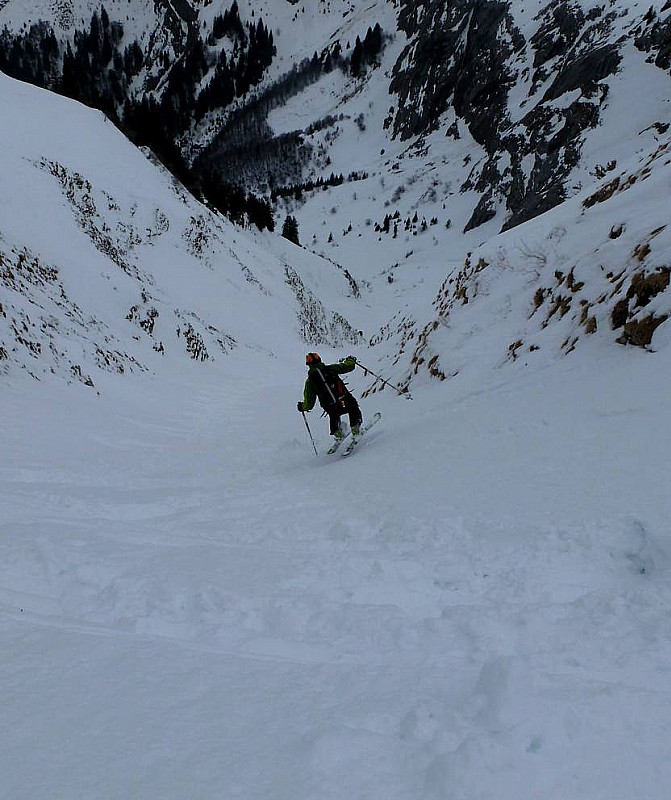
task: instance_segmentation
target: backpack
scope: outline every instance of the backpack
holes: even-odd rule
[[[336,406],[339,406],[344,409],[346,405],[345,399],[349,392],[344,382],[338,373],[333,370],[327,365],[322,363],[310,370],[313,375],[315,388],[319,402],[323,409],[328,412]]]

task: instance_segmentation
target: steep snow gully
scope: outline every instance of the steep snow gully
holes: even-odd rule
[[[637,19],[633,3],[514,4],[529,52],[502,16],[508,63],[472,61],[481,81],[463,83],[456,60],[434,81],[426,47],[462,42],[465,56],[480,53],[487,11],[470,0],[452,4],[453,31],[428,40],[409,15],[419,5],[439,23],[446,3],[405,3],[410,52],[400,35],[386,45],[381,65],[359,80],[336,70],[268,114],[277,137],[295,130],[296,111],[327,171],[364,170],[368,177],[277,203],[276,218],[296,212],[304,248],[268,232],[244,231],[202,206],[96,112],[0,75],[3,190],[0,194],[0,686],[0,800],[667,800],[671,795],[671,642],[670,347],[668,188],[671,181],[666,43],[669,3]],[[326,420],[308,416],[320,453],[316,457],[299,414],[304,353],[315,348],[328,360],[352,353],[398,382],[412,379],[412,403],[386,391],[363,396],[371,381],[358,370],[348,380],[367,417],[379,409],[383,420],[351,458],[328,458]],[[285,31],[269,82],[326,42],[354,39],[376,20],[395,30],[396,3],[292,3],[263,1],[253,17]],[[92,2],[0,2],[1,17],[19,30],[39,7],[58,21],[91,18]],[[483,63],[506,73],[488,119],[456,117],[466,89],[496,87]],[[417,129],[419,148],[391,136],[403,108],[417,114],[435,109],[442,126]],[[160,8],[120,2],[129,42],[149,32]],[[526,220],[553,174],[558,181],[542,208],[569,197],[546,214],[501,234],[511,212]],[[577,86],[604,41],[618,45],[603,52],[601,84]],[[398,101],[389,102],[389,79],[397,62]],[[226,5],[224,1],[201,6],[205,23]]]

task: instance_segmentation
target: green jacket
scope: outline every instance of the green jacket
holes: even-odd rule
[[[314,406],[317,399],[320,398],[320,403],[324,408],[328,408],[328,391],[324,392],[324,383],[320,374],[320,369],[325,369],[338,374],[341,374],[353,371],[356,366],[356,359],[352,356],[348,356],[337,363],[326,365],[322,363],[313,364],[309,368],[308,375],[305,382],[303,397],[303,409],[310,412]]]

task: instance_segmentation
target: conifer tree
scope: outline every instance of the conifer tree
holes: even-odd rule
[[[300,245],[298,223],[296,219],[291,215],[287,215],[284,221],[282,232],[282,236],[297,245]]]

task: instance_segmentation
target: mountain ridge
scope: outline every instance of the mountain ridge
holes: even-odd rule
[[[445,12],[437,2],[373,2],[363,11],[346,2],[304,6],[267,2],[192,4],[205,38],[230,13],[239,33],[220,40],[231,59],[251,28],[272,32],[277,50],[259,83],[230,107],[195,124],[181,144],[234,181],[236,172],[266,194],[277,222],[288,215],[297,219],[302,249],[280,256],[276,271],[303,315],[315,313],[322,323],[298,322],[303,340],[316,346],[345,342],[374,346],[379,360],[397,371],[396,378],[408,384],[422,373],[443,380],[460,374],[449,332],[460,306],[482,302],[479,287],[509,270],[531,275],[520,290],[519,317],[502,332],[493,363],[539,360],[544,339],[555,358],[591,338],[649,347],[671,312],[666,277],[671,256],[658,187],[667,164],[669,4],[640,13],[632,3],[546,3],[533,13],[518,3],[458,1]],[[163,78],[151,66],[140,82],[150,79],[157,97],[188,50],[189,11],[164,2],[150,12],[137,3],[124,5],[124,21],[115,2],[108,9],[109,25],[126,25],[150,51],[171,35]],[[97,7],[88,1],[50,6],[36,1],[29,7],[7,2],[0,11],[0,23],[24,27],[42,17],[54,25],[68,16],[67,35]],[[310,262],[309,250],[346,281],[353,302],[330,318],[317,289],[297,274],[290,261]],[[86,223],[86,193],[81,191],[72,211],[117,267],[124,270],[124,220]],[[212,267],[219,257],[208,248],[211,231],[225,224],[194,205],[183,239],[189,255]],[[126,311],[129,320],[161,353],[163,317],[157,323],[155,299],[141,289]],[[192,353],[224,352],[241,338],[196,315]],[[610,219],[605,240],[591,254],[574,231],[584,218],[595,213]],[[355,38],[378,27],[383,43],[357,75],[351,72]],[[77,170],[65,177],[56,162],[43,167],[59,181],[66,196],[87,177]],[[647,225],[638,210],[617,201],[635,183],[636,204],[649,207]],[[275,248],[278,233],[260,236],[259,247]],[[227,189],[217,190],[228,214],[234,209]],[[634,113],[626,110],[630,96],[646,97]],[[248,285],[264,285],[246,264]],[[32,255],[28,240],[9,258],[15,269],[22,246]],[[288,39],[286,24],[305,34]],[[603,285],[603,275],[620,276],[611,286]],[[225,126],[239,114],[238,133]],[[284,95],[276,86],[292,74]],[[287,184],[274,172],[282,161]],[[536,332],[524,319],[540,321]]]

